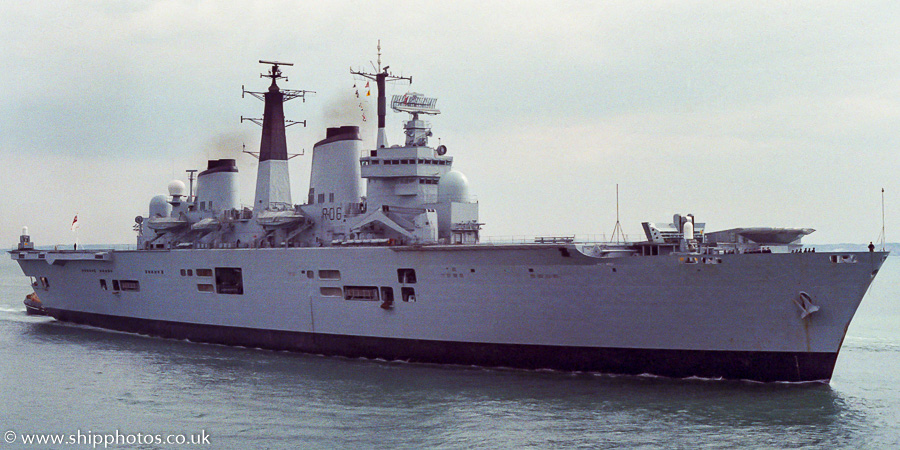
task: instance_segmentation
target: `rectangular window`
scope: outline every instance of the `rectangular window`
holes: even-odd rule
[[[327,297],[343,297],[342,288],[331,287],[320,287],[320,295]]]
[[[136,280],[120,280],[120,286],[122,291],[138,291],[140,290],[139,286],[139,282]]]
[[[187,276],[192,276],[193,274],[193,273],[192,269],[187,269]]]
[[[120,287],[119,280],[112,280],[112,284],[114,292],[115,291],[119,291],[120,289]]]
[[[410,287],[402,287],[401,290],[402,300],[405,302],[416,302],[416,298],[414,288]]]
[[[214,292],[214,286],[211,284],[197,284],[197,290],[201,292],[205,292],[212,293]]]
[[[105,279],[100,279],[99,281],[101,289],[105,291],[108,290],[107,283]]]
[[[416,284],[416,274],[414,269],[408,268],[401,268],[397,269],[398,277],[398,281],[403,284]]]
[[[49,288],[49,281],[47,277],[43,277],[43,275],[40,279],[42,287],[46,289]]]
[[[329,193],[329,202],[334,202],[334,193]]]
[[[378,288],[375,286],[344,286],[344,296],[345,300],[378,301]]]
[[[318,273],[320,279],[327,280],[341,280],[341,275],[339,270],[319,270]]]
[[[226,294],[243,295],[242,268],[218,267],[215,270],[216,292],[220,294]]]
[[[322,194],[318,194],[317,201],[317,203],[324,203],[325,201],[325,197],[324,193]]]
[[[393,302],[394,298],[393,291],[392,287],[381,287],[381,295],[384,302],[389,303]]]
[[[211,269],[196,269],[196,272],[197,276],[208,277],[212,277],[213,273]]]

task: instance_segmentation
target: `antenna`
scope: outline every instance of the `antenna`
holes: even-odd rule
[[[259,63],[272,65],[268,73],[260,74],[260,78],[272,78],[272,86],[278,89],[276,80],[281,79],[288,81],[288,77],[284,76],[278,66],[293,66],[293,64],[283,62],[259,60]],[[279,89],[283,95],[283,101],[288,101],[297,98],[301,98],[305,104],[305,94],[315,94],[317,91],[303,90],[293,90]],[[242,98],[247,94],[265,102],[264,92],[247,91],[242,84]],[[261,119],[242,118],[242,122],[245,120],[253,121],[261,126]],[[292,124],[299,123],[303,123],[304,127],[306,126],[305,121],[300,122],[286,121]],[[258,119],[260,122],[256,122]]]
[[[885,215],[884,196],[885,191],[882,187],[881,191],[882,227],[881,232],[879,238],[881,245],[881,251],[885,251]]]
[[[189,202],[194,200],[193,191],[193,184],[195,177],[195,173],[199,170],[195,169],[189,169],[185,171],[190,174],[189,175],[189,182],[190,184],[188,200]]]
[[[616,221],[614,229],[612,234],[611,239],[615,239],[615,243],[625,242],[624,234],[622,231],[619,218],[619,188],[617,182],[616,187]]]
[[[387,147],[385,132],[386,100],[385,85],[386,81],[392,81],[405,80],[411,83],[413,78],[394,75],[388,72],[389,66],[381,67],[381,47],[379,38],[377,48],[377,65],[375,73],[368,73],[360,70],[354,71],[351,66],[350,73],[356,75],[375,81],[378,91],[378,100],[377,107],[378,121],[377,148]]]
[[[283,76],[279,68],[279,65],[291,66],[294,64],[290,63],[271,61],[259,60],[259,63],[264,64],[268,64],[272,65],[269,73],[265,74],[260,74],[260,77],[270,78],[273,80],[273,84],[277,79],[285,79],[285,81],[288,81],[287,77]]]

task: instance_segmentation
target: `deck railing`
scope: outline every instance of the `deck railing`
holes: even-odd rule
[[[628,243],[645,241],[646,237],[642,234],[623,235],[619,236],[617,240],[606,234],[590,234],[586,235],[566,234],[555,234],[553,235],[519,235],[497,236],[483,236],[479,239],[481,243],[495,244],[563,243],[591,244],[598,243]]]

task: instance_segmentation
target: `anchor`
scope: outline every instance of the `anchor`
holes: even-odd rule
[[[793,300],[796,305],[801,309],[800,318],[803,319],[807,318],[810,315],[820,309],[817,305],[813,304],[810,295],[804,291],[801,291],[798,296],[798,297]]]

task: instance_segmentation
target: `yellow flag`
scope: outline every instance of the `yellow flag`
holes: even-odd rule
[[[366,96],[370,96],[370,91],[367,91],[367,92]]]

